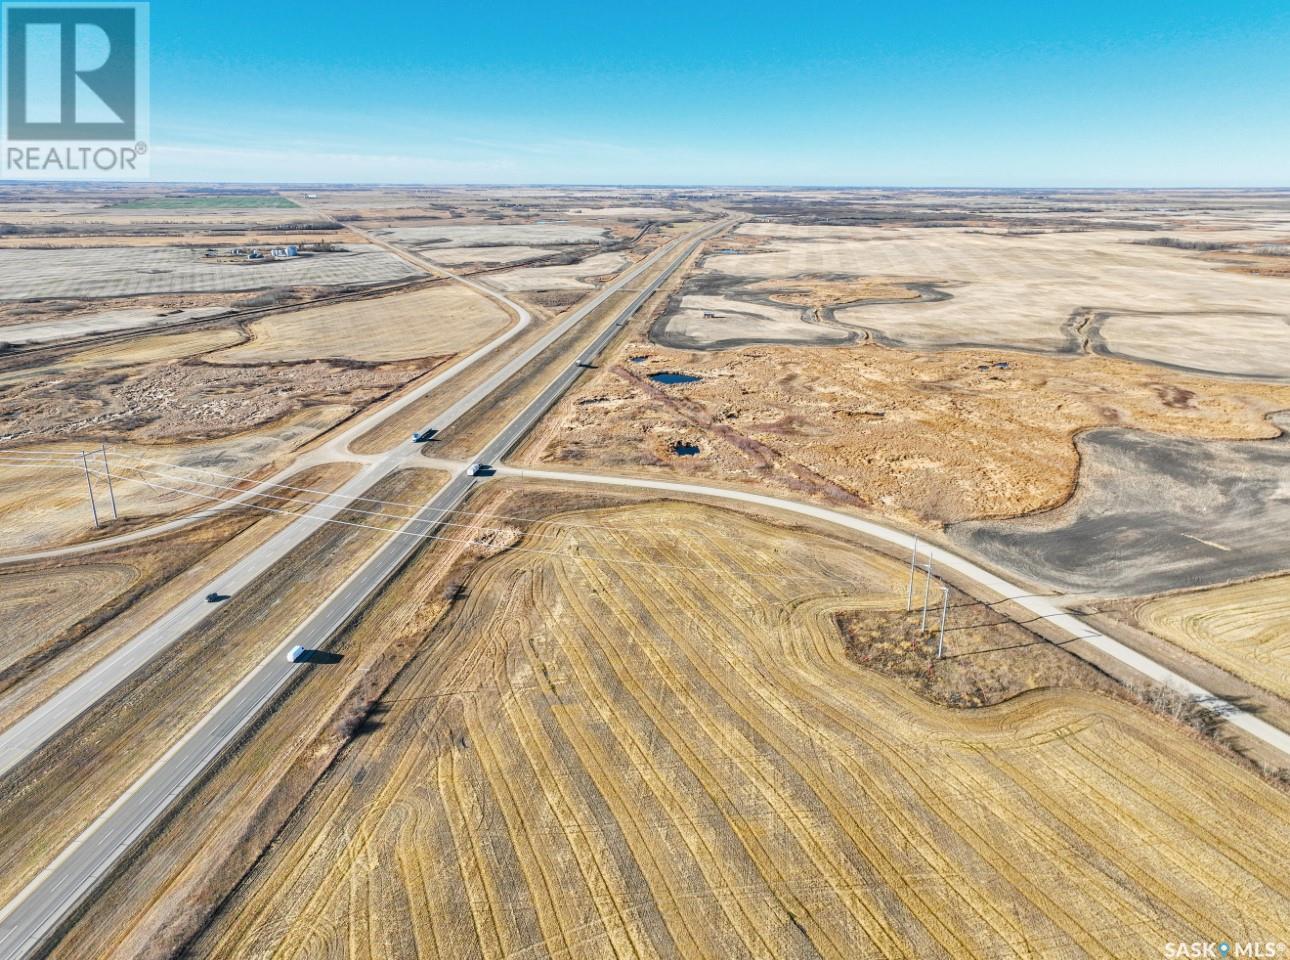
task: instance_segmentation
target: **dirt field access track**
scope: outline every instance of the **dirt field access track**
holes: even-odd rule
[[[1290,858],[1290,801],[1174,727],[1120,702],[1080,691],[1038,691],[986,710],[955,712],[934,706],[846,659],[834,620],[837,610],[891,605],[901,583],[900,565],[817,536],[777,537],[775,528],[706,507],[659,505],[576,514],[538,527],[527,543],[547,553],[511,552],[485,563],[373,717],[191,953],[203,957],[561,957],[786,958],[1150,956],[1167,940],[1264,939],[1290,916],[1290,878],[1268,866]]]

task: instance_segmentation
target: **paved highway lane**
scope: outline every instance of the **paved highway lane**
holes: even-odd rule
[[[519,303],[470,279],[436,267],[441,274],[497,301],[516,315],[518,320],[495,338],[440,373],[428,379],[384,406],[372,416],[359,418],[317,450],[298,458],[282,470],[218,504],[172,520],[119,535],[81,543],[0,557],[0,565],[91,553],[156,536],[207,518],[220,511],[243,503],[287,481],[304,467],[349,459],[377,465],[382,457],[356,457],[348,452],[349,444],[355,439],[470,369],[494,353],[529,327],[533,321],[531,313]],[[618,280],[616,290],[631,278],[625,277]],[[492,377],[489,382],[500,383],[505,377]]]
[[[206,602],[206,593],[214,592],[235,597],[272,566],[297,547],[322,524],[341,513],[350,500],[366,492],[376,480],[371,471],[361,471],[337,491],[337,497],[315,506],[249,555],[133,636],[129,641],[59,689],[56,693],[0,733],[0,777],[24,760],[41,745],[186,632],[196,627],[222,605]]]
[[[406,524],[275,650],[259,664],[147,772],[0,911],[0,958],[22,958],[37,949],[128,850],[302,668],[309,665],[288,662],[286,653],[297,643],[308,649],[320,649],[402,565],[427,535],[438,529],[446,512],[459,506],[477,481],[458,467],[451,480]],[[577,359],[585,364],[595,358],[640,306],[708,237],[730,226],[731,220],[706,227],[658,251],[598,298],[595,305],[668,257],[670,264],[643,288]],[[565,369],[484,447],[477,460],[497,459],[512,447],[584,370],[576,364]],[[563,323],[497,374],[503,381],[526,365],[574,324]],[[442,429],[452,421],[441,419],[434,425]],[[453,414],[454,420],[470,408],[462,408]]]
[[[0,733],[0,776],[14,768],[66,725],[186,632],[200,624],[217,608],[203,599],[208,592],[231,595],[236,604],[238,593],[299,545],[321,524],[327,522],[389,473],[405,466],[424,466],[416,447],[407,444],[364,464],[363,468],[333,496],[328,497],[222,574],[211,580],[191,596]],[[679,263],[713,228],[707,228],[698,239],[678,241],[655,252],[606,288],[435,419],[434,426],[443,431],[480,403],[614,295],[669,256],[681,251],[675,262]],[[418,397],[461,373],[500,343],[494,340],[494,347],[485,348],[415,391]],[[263,483],[228,500],[240,503],[269,488]],[[379,419],[345,431],[344,441],[375,426]],[[392,415],[412,401],[407,397],[383,411],[381,418]],[[318,462],[344,460],[344,452],[338,451]],[[658,286],[661,277],[648,286],[649,293]],[[633,311],[647,295],[635,299]],[[508,300],[515,309],[524,309]]]
[[[311,650],[323,645],[400,566],[422,541],[421,536],[435,532],[445,511],[458,506],[475,481],[459,472],[371,561],[353,574],[319,609],[276,648],[79,837],[66,847],[5,909],[0,925],[0,957],[21,957],[34,948],[172,803],[299,671],[309,666],[288,661],[287,652],[298,643]]]

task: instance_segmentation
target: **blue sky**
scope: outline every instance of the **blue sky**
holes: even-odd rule
[[[156,179],[523,183],[827,184],[987,186],[1290,185],[1290,4],[1279,2],[1123,0],[1119,2],[734,3],[636,4],[310,2],[199,3],[157,0],[151,4],[152,171]]]

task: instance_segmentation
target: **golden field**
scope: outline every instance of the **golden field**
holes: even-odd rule
[[[1290,915],[1290,880],[1275,866],[1290,857],[1290,799],[1179,729],[1124,702],[1081,690],[1036,689],[994,707],[962,712],[934,706],[896,682],[857,666],[844,651],[834,616],[843,610],[902,608],[902,565],[833,540],[698,506],[655,504],[570,514],[535,526],[521,548],[488,561],[466,581],[459,601],[190,953],[202,957],[838,957],[1149,956],[1167,940],[1264,938]]]

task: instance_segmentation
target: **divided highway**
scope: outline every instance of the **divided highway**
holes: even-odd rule
[[[215,608],[203,599],[210,591],[235,596],[319,528],[386,475],[408,465],[423,465],[418,449],[405,444],[367,463],[350,481],[221,575],[214,578],[194,594],[74,680],[0,734],[0,777],[13,768],[41,745],[170,644],[211,615]],[[659,250],[618,279],[436,418],[435,427],[444,430],[521,370],[615,294],[640,277],[676,248],[676,242]],[[352,426],[316,455],[296,461],[287,474],[311,463],[344,461],[349,441],[470,368],[532,321],[525,308],[471,281],[462,280],[477,290],[489,293],[519,313],[522,323],[385,409],[375,418]],[[218,504],[224,509],[270,489],[276,477]],[[111,545],[107,540],[91,544],[96,550]],[[682,249],[688,250],[702,241],[697,238]]]
[[[288,661],[285,653],[296,644],[315,650],[326,643],[400,567],[427,535],[437,530],[446,512],[458,507],[478,481],[458,467],[451,480],[379,550],[231,691],[124,794],[71,843],[14,898],[0,910],[0,958],[21,958],[38,949],[122,856],[285,686],[302,666]],[[709,237],[727,228],[732,221],[721,221],[662,247],[435,420],[434,426],[442,430],[477,405],[617,291],[669,257],[670,263],[606,326],[573,365],[566,368],[482,449],[476,460],[487,463],[506,454],[584,370],[580,364],[592,361],[646,300]],[[99,696],[144,661],[147,648],[156,653],[179,636],[187,619],[204,615],[184,604],[174,619],[167,618],[146,646],[129,657],[110,658],[116,666],[104,668],[86,696]],[[70,701],[41,713],[45,726],[24,724],[21,736],[7,746],[10,767],[90,704]],[[369,485],[390,470],[408,463],[407,453],[390,454],[360,474]],[[239,577],[266,568],[248,558]],[[231,581],[227,575],[212,583],[212,590]],[[288,530],[305,526],[308,514]]]
[[[447,512],[457,508],[482,479],[465,474],[465,464],[426,460],[408,444],[395,452],[366,460],[364,470],[333,499],[338,505],[306,513],[267,545],[283,554],[387,472],[414,463],[448,467],[452,478],[402,528],[188,732],[0,912],[0,960],[34,953],[184,791],[290,683],[302,666],[287,661],[286,651],[297,644],[313,650],[324,646],[401,567],[426,537],[439,529]],[[493,437],[473,459],[491,465],[504,458],[573,383],[652,294],[704,240],[730,224],[723,221],[669,244],[633,269],[428,424],[442,430],[478,406],[615,293],[667,259],[669,264],[597,334],[593,342]],[[937,563],[960,574],[991,593],[1006,598],[1154,680],[1179,688],[1223,715],[1228,722],[1290,755],[1290,736],[1147,657],[1088,627],[1048,597],[1036,596],[969,561],[937,547]],[[201,619],[207,606],[197,596],[182,604],[129,645],[101,674],[90,673],[43,707],[42,721],[27,723],[38,711],[0,736],[0,773],[22,759],[64,724]],[[810,516],[910,550],[914,542],[909,535],[848,514],[747,491],[680,482],[502,467],[498,474],[658,490],[689,496],[739,501]],[[250,582],[272,562],[256,554],[210,585],[227,590]],[[326,447],[331,460],[344,459],[349,440],[374,426],[380,418],[353,427]],[[431,383],[438,385],[496,348],[496,340]],[[526,326],[524,309],[478,284],[464,281],[518,310]],[[25,737],[7,738],[24,723]]]
[[[471,279],[430,264],[434,272],[468,287],[498,302],[516,314],[518,321],[493,339],[447,369],[415,387],[382,408],[373,416],[360,418],[317,450],[298,458],[282,470],[248,489],[209,508],[158,524],[106,538],[14,555],[0,556],[1,565],[97,552],[120,545],[150,538],[207,518],[214,512],[241,504],[285,481],[304,467],[339,460],[362,460],[348,453],[348,447],[355,439],[475,366],[527,329],[533,322],[532,314],[519,303]],[[609,285],[599,296],[564,322],[570,326],[583,318],[606,298],[631,281],[638,271],[634,270]],[[499,373],[487,381],[495,386],[505,381],[505,373]],[[393,455],[397,459],[403,453],[397,450]],[[5,752],[0,746],[0,761]],[[5,768],[0,763],[0,774]]]

